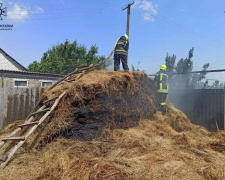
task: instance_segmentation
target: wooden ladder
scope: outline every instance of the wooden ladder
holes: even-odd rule
[[[28,116],[23,124],[19,125],[17,129],[12,132],[8,137],[1,138],[2,142],[0,144],[0,150],[2,150],[5,144],[10,141],[14,141],[18,143],[17,144],[11,148],[8,154],[4,155],[0,155],[0,161],[4,161],[4,162],[0,164],[0,169],[3,169],[9,162],[18,149],[21,147],[31,134],[36,130],[39,125],[41,125],[51,112],[55,109],[58,104],[60,100],[66,93],[66,91],[59,96],[60,97],[55,97],[43,102],[43,105],[36,111],[35,111],[42,101],[42,100],[39,101],[32,111]],[[79,79],[84,75],[86,71],[95,69],[97,67],[105,63],[109,60],[113,53],[119,38],[118,38],[114,45],[113,49],[108,57],[101,62],[95,65],[92,64],[88,66],[81,66],[77,68],[71,73],[65,76],[60,80],[51,86],[48,90],[52,89],[62,82],[65,81],[69,82],[78,80]],[[16,137],[15,135],[23,129],[25,127],[31,127],[29,131],[23,136]],[[46,113],[37,121],[33,121],[35,118],[35,114]],[[47,108],[47,104],[52,101],[54,101],[55,99],[55,101],[51,108]],[[69,79],[73,74],[77,74],[79,75],[72,80]]]
[[[56,107],[61,99],[66,93],[66,91],[60,95],[60,96],[52,98],[46,101],[44,101],[42,106],[35,112],[30,113],[30,114],[23,124],[19,125],[17,129],[11,133],[8,137],[5,137],[1,139],[2,141],[0,144],[0,150],[2,150],[5,144],[10,141],[15,141],[18,143],[12,147],[7,155],[0,155],[0,161],[4,161],[5,162],[1,163],[0,168],[1,169],[5,167],[11,159],[15,153],[24,143],[32,133],[36,130],[38,126],[40,126],[49,115]],[[28,129],[29,131],[23,136],[16,137],[15,135],[23,129],[25,127],[32,127]],[[43,114],[44,112],[44,115],[37,121],[32,121],[35,119],[35,115],[39,114]],[[52,104],[51,108],[47,108],[49,102],[51,102],[54,101],[53,106]],[[35,111],[35,110],[36,109],[32,110]]]
[[[42,103],[42,99],[39,101],[32,111],[28,116],[23,124],[19,125],[17,129],[12,132],[8,137],[1,138],[2,142],[0,144],[0,150],[2,150],[5,144],[10,141],[14,141],[18,143],[10,149],[11,150],[8,154],[4,155],[0,155],[0,161],[4,161],[0,165],[0,169],[3,169],[9,162],[12,158],[15,153],[24,143],[32,133],[36,130],[39,125],[41,125],[51,112],[55,109],[59,102],[61,98],[65,95],[67,91],[64,91],[60,96],[56,97],[50,99],[45,101]],[[53,89],[56,85],[63,81],[65,81],[68,77],[69,79],[72,74],[78,74],[78,76],[72,81],[75,81],[79,79],[85,74],[86,70],[78,71],[77,72],[77,68],[74,72],[52,85],[48,90],[49,90]],[[17,133],[21,131],[24,127],[31,127],[29,131],[23,136],[18,136],[20,137],[15,136]],[[37,121],[32,121],[35,119],[35,115],[40,114],[40,113],[44,113],[44,115]],[[51,108],[47,108],[48,103],[54,101],[55,101]],[[36,110],[41,103],[44,104],[36,111]],[[87,68],[90,68],[94,65],[91,65]]]

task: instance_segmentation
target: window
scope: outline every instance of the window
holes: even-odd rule
[[[41,83],[41,87],[44,87],[52,85],[54,83],[51,81],[42,81]]]
[[[28,87],[28,80],[24,79],[14,79],[14,87]]]

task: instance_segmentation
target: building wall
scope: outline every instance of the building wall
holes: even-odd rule
[[[3,85],[4,81],[4,79],[3,81],[4,77],[0,77],[0,88],[3,88],[4,87],[4,83]]]
[[[24,120],[26,117],[30,112],[38,101],[42,90],[41,85],[42,82],[52,82],[53,84],[59,80],[62,76],[58,75],[35,73],[20,72],[0,70],[0,131],[5,126],[10,123],[14,122],[16,120]],[[18,88],[14,86],[14,80],[27,80],[28,82],[28,87],[18,87]]]
[[[9,57],[7,56],[0,50],[0,69],[3,70],[19,71],[22,71],[25,70],[14,61]]]
[[[28,88],[33,88],[37,87],[39,88],[43,87],[41,85],[43,81],[46,82],[46,81],[48,82],[52,82],[53,84],[58,81],[54,80],[48,80],[32,79],[26,79],[12,78],[4,77],[0,77],[0,86],[1,88],[8,87],[15,87],[14,84],[14,80],[28,80]]]

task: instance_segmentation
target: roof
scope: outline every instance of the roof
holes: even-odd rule
[[[18,71],[4,70],[0,70],[0,77],[17,78],[35,79],[44,79],[53,80],[57,80],[63,77],[65,76],[63,75],[56,74],[44,73],[34,72],[22,71]]]
[[[0,51],[2,51],[5,56],[7,56],[18,65],[25,71],[27,71],[27,68],[26,68],[13,58],[2,49],[0,47]]]

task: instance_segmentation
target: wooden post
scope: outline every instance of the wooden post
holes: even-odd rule
[[[131,5],[129,4],[128,3],[127,14],[127,26],[126,33],[128,36],[130,41],[129,30],[130,32],[130,9]],[[127,63],[128,65],[128,60],[129,50],[127,50]]]
[[[129,32],[130,30],[130,10],[131,6],[135,3],[133,0],[133,3],[129,3],[124,9],[123,7],[123,10],[127,9],[127,20],[126,33],[128,36],[130,40]],[[127,65],[128,63],[128,50],[127,52]]]
[[[130,12],[131,4],[128,4],[127,9],[127,20],[126,33],[128,36],[129,37],[130,23]]]
[[[224,131],[225,129],[225,81],[224,83]]]

